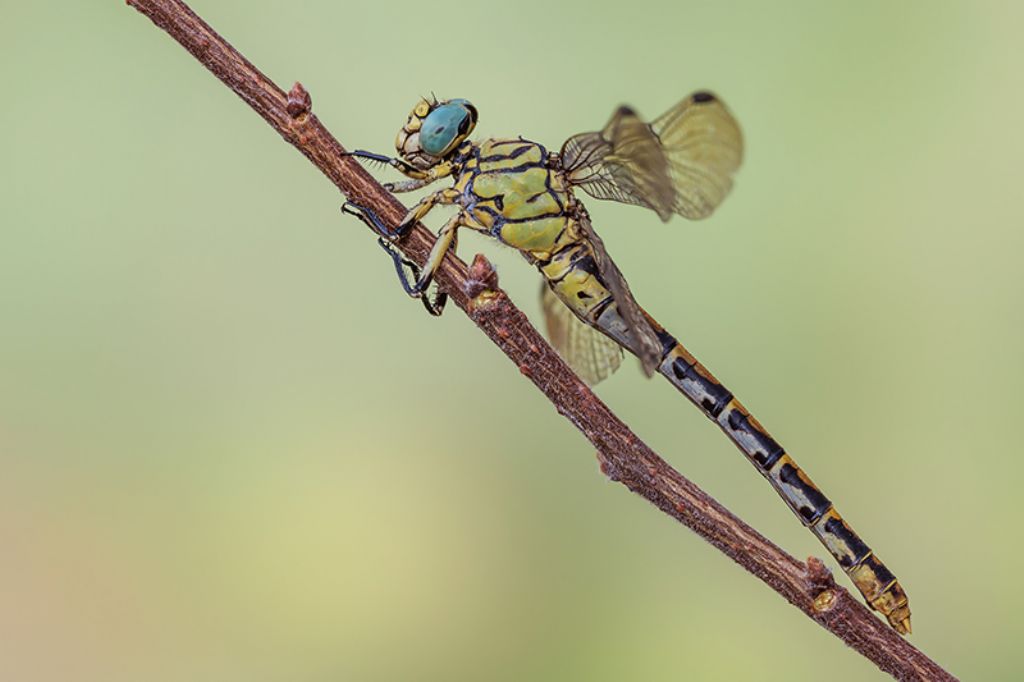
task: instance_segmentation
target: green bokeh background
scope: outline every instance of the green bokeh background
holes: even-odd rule
[[[361,225],[338,214],[341,198],[320,174],[184,51],[122,2],[2,2],[0,129],[0,678],[7,680],[883,680],[881,673],[692,534],[600,474],[591,447],[459,312],[431,320],[399,291],[389,264]],[[480,109],[479,136],[519,134],[556,146],[573,133],[598,127],[625,100],[652,118],[696,87],[713,88],[728,102],[744,129],[748,151],[733,195],[706,223],[670,222],[635,208],[590,201],[596,225],[639,299],[741,398],[806,469],[902,580],[912,600],[916,645],[968,680],[1010,679],[1024,665],[1020,528],[1024,217],[1019,180],[1024,147],[1020,6],[1009,3],[624,2],[376,3],[195,0],[194,8],[279,84],[305,83],[317,113],[345,145],[385,151],[419,94],[469,97]],[[824,551],[724,437],[664,382],[645,380],[630,362],[598,392],[659,453],[789,552],[802,557]],[[537,276],[516,254],[467,234],[460,253],[487,252],[514,300],[535,317]]]

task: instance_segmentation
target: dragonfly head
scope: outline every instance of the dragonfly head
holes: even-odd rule
[[[396,149],[401,157],[415,167],[425,170],[439,163],[456,149],[472,132],[476,124],[478,115],[475,107],[465,99],[456,99],[440,101],[421,99],[411,112],[407,121],[396,138]]]

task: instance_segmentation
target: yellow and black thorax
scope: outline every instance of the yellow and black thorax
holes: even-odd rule
[[[535,262],[546,262],[560,250],[578,241],[579,235],[574,218],[577,204],[553,155],[542,145],[520,138],[489,139],[477,144],[466,143],[457,161],[458,177],[454,187],[461,194],[460,201],[474,227],[488,233],[504,243],[519,250]]]

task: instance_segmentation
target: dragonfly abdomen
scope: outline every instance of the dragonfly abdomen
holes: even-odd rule
[[[831,502],[796,463],[729,391],[679,343],[652,319],[648,318],[656,330],[666,352],[658,370],[722,429],[773,487],[805,525],[815,534],[849,576],[869,604],[884,615],[895,629],[905,634],[910,632],[910,613],[906,594],[894,576],[842,518]]]

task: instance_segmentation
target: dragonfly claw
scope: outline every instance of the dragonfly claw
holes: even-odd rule
[[[405,258],[389,241],[379,237],[378,242],[382,249],[392,258],[397,276],[404,291],[411,297],[421,300],[427,312],[434,316],[440,316],[447,302],[448,296],[445,292],[436,292],[434,296],[425,295],[431,279],[420,280],[421,268],[415,263]],[[405,268],[410,270],[415,280],[411,285],[406,275]]]

